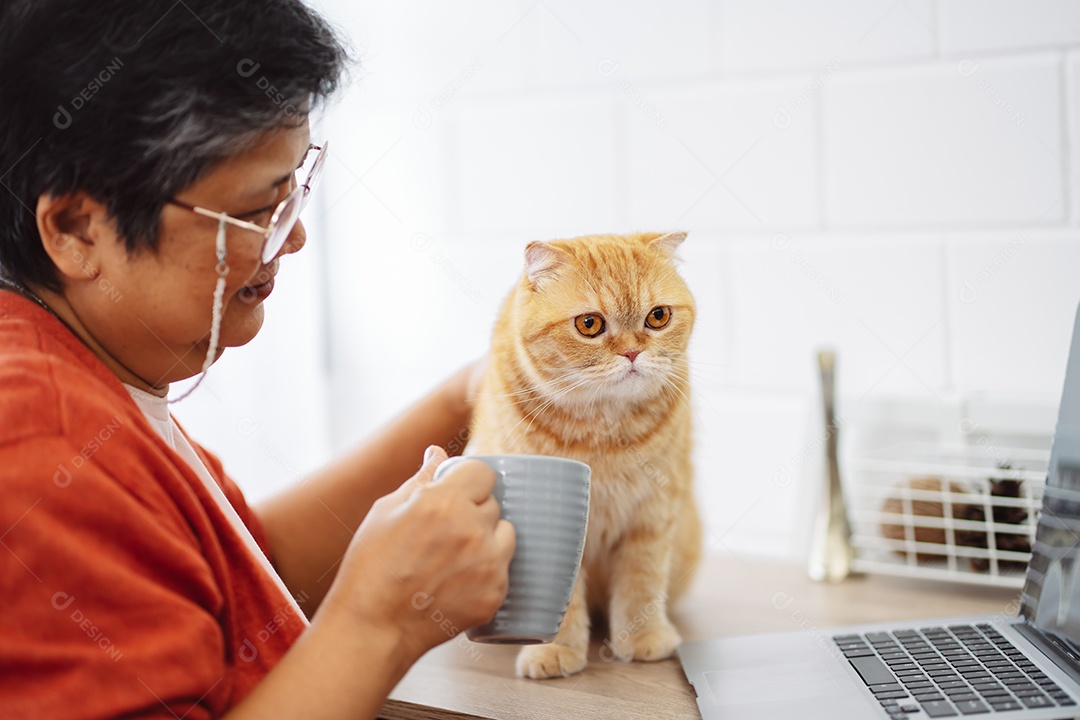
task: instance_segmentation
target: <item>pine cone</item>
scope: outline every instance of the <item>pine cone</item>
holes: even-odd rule
[[[999,532],[995,534],[996,550],[1030,553],[1032,548],[1028,535],[1015,533]],[[1025,523],[1029,517],[1027,511],[1021,507],[1010,507],[994,505],[992,513],[995,523],[1019,525]],[[1022,494],[1022,484],[1020,480],[990,478],[990,494],[994,497],[1020,498]],[[981,572],[989,571],[990,563],[988,558],[970,558],[970,565],[973,570]],[[1023,571],[1027,564],[1016,561],[999,561],[998,566],[999,570]],[[985,513],[982,507],[972,506],[972,516],[964,519],[985,521]],[[958,536],[957,540],[958,544],[979,547],[987,547],[985,533],[977,533],[983,537],[980,544],[961,543]],[[1008,464],[1002,464],[1000,469],[1012,469]]]
[[[938,544],[942,546],[941,553],[917,552],[916,557],[918,562],[927,562],[944,559],[947,553],[946,546],[947,539],[945,528],[914,526],[914,538],[917,542]],[[950,482],[948,488],[952,496],[951,503],[953,519],[969,519],[971,515],[982,512],[981,508],[959,501],[965,496],[972,496],[968,489],[956,483]],[[938,501],[920,500],[911,500],[911,515],[940,518],[944,516],[943,503]],[[914,478],[907,483],[912,490],[941,493],[945,489],[941,478],[930,476]],[[955,544],[979,547],[985,547],[985,533],[954,531]],[[881,528],[882,533],[886,538],[903,541],[907,539],[904,524],[882,523]],[[900,496],[886,498],[881,512],[897,514],[904,514],[904,502]],[[907,559],[909,552],[897,549],[896,553]],[[982,535],[981,543],[978,535]]]

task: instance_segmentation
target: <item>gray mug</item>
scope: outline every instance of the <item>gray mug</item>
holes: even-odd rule
[[[493,494],[501,509],[501,517],[511,522],[516,529],[516,550],[509,569],[509,587],[506,600],[489,623],[466,631],[473,642],[504,644],[534,644],[551,642],[555,638],[572,595],[583,553],[588,519],[591,469],[587,464],[564,458],[528,455],[490,455],[451,458],[440,465],[435,474],[436,478],[464,459],[484,461],[496,472],[496,483]]]

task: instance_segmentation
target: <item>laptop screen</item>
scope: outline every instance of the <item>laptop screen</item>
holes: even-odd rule
[[[1080,650],[1080,312],[1078,312],[1068,362],[1062,399],[1049,462],[1047,481],[1037,527],[1032,559],[1028,567],[1021,599],[1021,615],[1040,629],[1054,635]]]

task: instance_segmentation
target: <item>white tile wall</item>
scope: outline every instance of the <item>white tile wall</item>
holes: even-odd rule
[[[672,0],[663,4],[644,0],[595,0],[591,2],[575,2],[571,0],[547,0],[533,4],[525,22],[532,37],[526,44],[526,77],[538,86],[563,88],[584,85],[601,85],[607,82],[613,69],[633,81],[707,77],[712,74],[714,64],[716,3],[709,0]]]
[[[642,227],[678,227],[713,229],[755,229],[765,227],[807,228],[817,224],[816,119],[814,100],[794,105],[809,80],[801,78],[767,82],[726,82],[672,93],[657,91],[647,96],[658,112],[654,113],[624,101],[627,124],[626,163],[631,224]]]
[[[617,223],[616,142],[613,132],[615,105],[607,96],[596,99],[575,96],[571,98],[517,98],[495,102],[479,102],[456,113],[457,129],[453,181],[458,200],[459,223],[451,229],[461,233],[526,231],[534,239],[603,232]]]
[[[748,385],[766,390],[781,388],[797,392],[817,387],[816,352],[822,347],[833,347],[837,354],[838,392],[860,398],[900,393],[935,398],[947,387],[945,356],[946,325],[942,300],[941,255],[937,241],[918,236],[876,237],[870,240],[860,236],[824,236],[778,233],[772,237],[737,242],[732,247],[731,262],[737,273],[732,277],[729,294],[734,319],[729,339],[732,345],[732,363]]]
[[[854,73],[838,78],[823,89],[825,168],[825,207],[829,224],[858,227],[980,225],[996,223],[1053,223],[1064,219],[1061,202],[1063,149],[1060,59],[1049,54],[996,60],[948,62]]]
[[[939,0],[939,35],[943,53],[957,56],[966,53],[983,53],[1010,49],[1073,45],[1080,43],[1080,5],[1070,0],[1031,0],[1024,2],[1009,0]]]
[[[329,19],[345,30],[354,47],[359,66],[356,76],[362,87],[360,93],[380,102],[430,103],[462,93],[471,94],[522,90],[525,80],[521,48],[528,31],[527,13],[530,3],[522,1],[472,0],[467,3],[404,3],[393,0],[373,0],[361,3],[321,0],[317,3]]]
[[[713,550],[741,551],[790,556],[797,553],[796,547],[805,546],[810,519],[799,510],[811,506],[810,483],[802,482],[810,472],[817,454],[813,443],[805,440],[816,435],[812,429],[815,419],[807,402],[802,397],[783,394],[704,390],[694,396],[698,403],[697,450],[695,457],[697,494],[706,520],[706,545]]]
[[[1076,271],[1080,266],[1080,229],[1051,231],[1019,230],[958,236],[948,238],[947,298],[951,317],[951,339],[957,389],[972,393],[1016,393],[1055,402],[1061,391],[1070,335],[1080,295],[1080,283],[1076,282]]]
[[[695,389],[718,391],[731,384],[729,344],[726,340],[730,332],[730,310],[725,290],[726,282],[718,282],[717,278],[726,278],[731,270],[726,250],[715,235],[692,231],[677,252],[680,259],[679,272],[687,284],[695,299],[696,307],[695,325],[689,351],[692,381]]]
[[[904,60],[930,57],[934,51],[934,20],[931,0],[820,0],[813,2],[794,0],[729,0],[721,3],[720,33],[721,65],[724,71],[734,73],[767,71],[799,66],[824,67],[829,65]]]
[[[699,490],[713,546],[792,556],[802,551],[820,476],[814,352],[826,343],[837,348],[841,406],[853,412],[845,437],[870,444],[904,436],[934,437],[966,406],[990,416],[999,398],[1040,409],[1055,404],[1080,283],[1080,3],[1042,0],[679,0],[675,3],[463,0],[457,3],[323,0],[324,11],[352,37],[361,59],[357,82],[329,112],[324,125],[336,152],[321,193],[325,285],[308,289],[329,296],[329,338],[309,337],[314,323],[298,328],[300,342],[274,344],[283,365],[317,373],[323,360],[309,352],[321,339],[329,350],[329,427],[334,448],[350,445],[462,363],[484,351],[499,303],[521,270],[522,247],[531,239],[636,229],[687,229],[682,270],[699,302],[692,358],[698,432]],[[319,410],[287,392],[280,402],[245,406],[266,414],[267,437],[304,463],[324,452],[308,428],[289,436],[295,417]],[[203,417],[227,459],[251,455],[272,471],[268,453],[209,417]]]
[[[336,212],[362,210],[362,222],[353,226],[359,230],[367,229],[372,222],[400,228],[435,230],[445,227],[448,211],[446,206],[448,192],[444,177],[447,171],[443,151],[449,127],[447,112],[418,116],[407,106],[381,111],[349,97],[329,117],[322,131],[331,142],[326,169],[328,183],[319,191],[325,208]],[[354,231],[350,233],[350,242],[366,243],[369,239]],[[336,233],[333,242],[344,239]]]

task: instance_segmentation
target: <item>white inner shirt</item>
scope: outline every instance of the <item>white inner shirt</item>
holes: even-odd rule
[[[166,443],[183,458],[199,477],[226,517],[239,537],[266,572],[275,582],[297,616],[302,619],[306,617],[241,518],[177,424],[169,411],[167,397],[159,397],[125,383],[124,386],[153,428]]]

